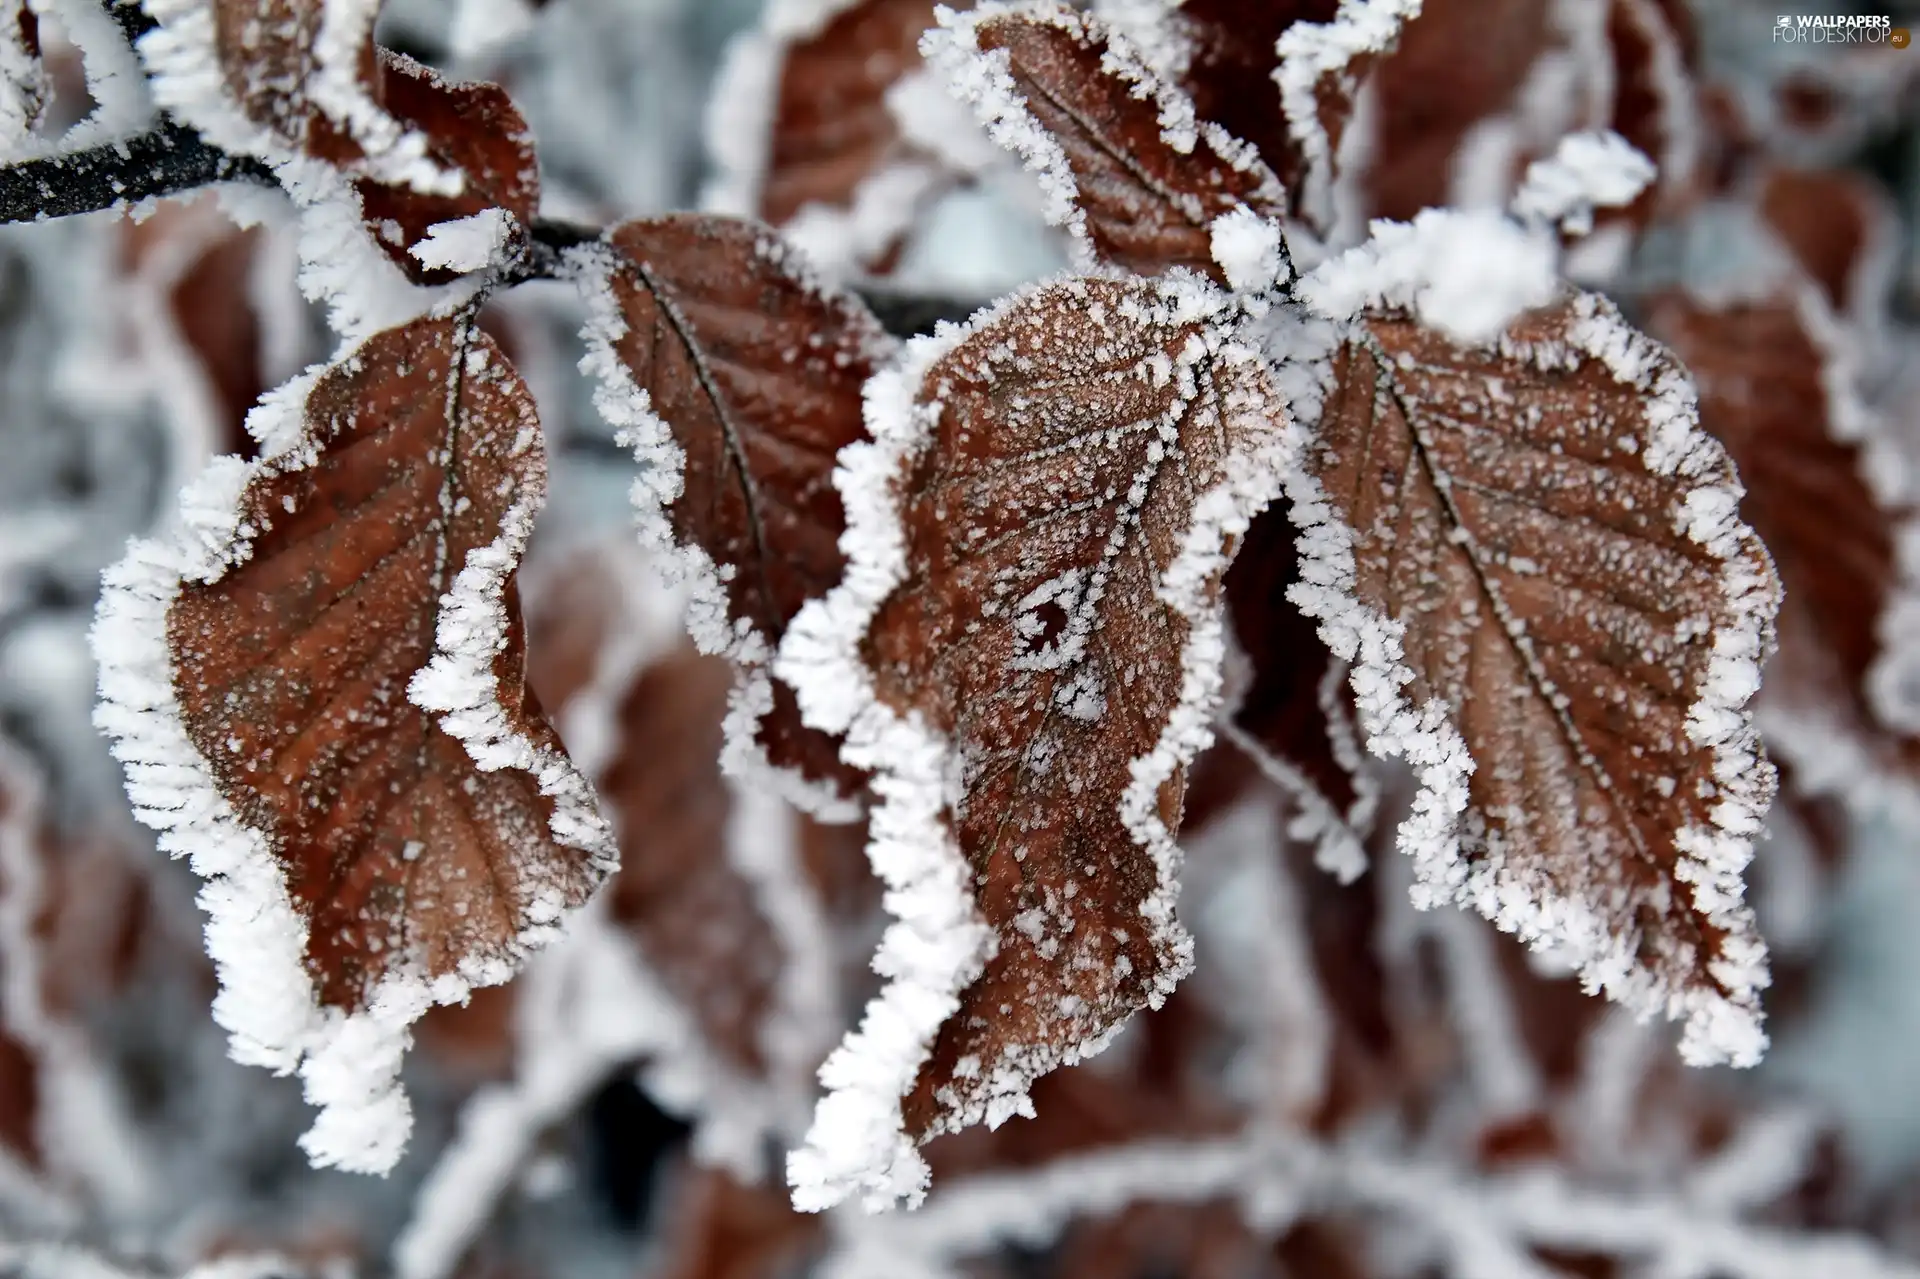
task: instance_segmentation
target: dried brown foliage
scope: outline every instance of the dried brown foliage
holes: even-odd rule
[[[382,49],[379,55],[384,104],[398,119],[425,135],[427,159],[440,168],[461,174],[462,186],[458,195],[427,195],[403,186],[363,179],[357,185],[366,226],[392,259],[418,283],[442,283],[455,277],[453,272],[424,267],[406,251],[435,223],[466,217],[494,207],[507,211],[523,227],[531,224],[539,207],[539,174],[531,132],[506,91],[494,83],[453,81],[406,57]]]
[[[908,1132],[942,1131],[971,1121],[1140,1007],[1159,1001],[1185,963],[1165,920],[1142,915],[1165,892],[1161,867],[1122,809],[1133,760],[1153,753],[1180,698],[1190,621],[1157,595],[1158,581],[1179,553],[1198,498],[1256,445],[1275,400],[1257,363],[1193,353],[1208,340],[1206,319],[1180,320],[1153,283],[1083,279],[1039,288],[1005,308],[925,370],[916,399],[938,414],[930,441],[898,480],[907,572],[870,624],[861,652],[883,703],[939,732],[966,762],[965,794],[945,818],[975,877],[977,907],[997,936],[998,950],[946,1023],[906,1106]],[[1175,766],[1152,801],[1158,822],[1177,829],[1186,777]],[[1054,352],[1044,363],[1022,353]],[[1155,365],[1178,372],[1156,380]]]
[[[1183,145],[1164,134],[1149,72],[1142,67],[1123,72],[1102,63],[1110,51],[1103,27],[1063,11],[1032,17],[999,15],[977,26],[979,48],[1006,51],[1009,72],[1033,119],[1061,147],[1073,179],[1089,245],[1101,258],[1141,275],[1154,276],[1182,266],[1222,280],[1211,253],[1209,225],[1215,217],[1244,205],[1266,216],[1279,212],[1280,194],[1274,178],[1258,155],[1214,125]]]
[[[372,43],[373,7],[212,0],[214,61],[247,129],[189,117],[212,140],[269,160],[303,209],[339,201],[439,312],[382,332],[252,422],[268,461],[211,471],[174,542],[141,543],[110,579],[102,722],[117,737],[139,813],[208,877],[226,1023],[243,1053],[304,1070],[310,1098],[348,1117],[308,1144],[317,1159],[385,1168],[393,1108],[344,1056],[364,1030],[396,1064],[421,1006],[506,977],[612,872],[589,790],[559,744],[564,731],[608,802],[625,862],[579,930],[525,989],[422,1024],[422,1038],[462,1086],[497,1081],[447,1179],[500,1203],[584,1097],[636,1066],[690,1107],[739,1105],[739,1131],[694,1112],[695,1143],[799,1138],[801,1094],[860,985],[867,941],[886,989],[820,1076],[829,1094],[788,1171],[803,1207],[920,1194],[920,1142],[942,1178],[1050,1177],[1150,1136],[1214,1154],[1282,1138],[1368,1213],[1422,1211],[1416,1200],[1368,1202],[1362,1130],[1485,1175],[1586,1159],[1580,1105],[1609,1011],[1531,970],[1520,946],[1456,915],[1412,921],[1405,901],[1470,903],[1528,942],[1561,945],[1636,1012],[1688,1016],[1690,1058],[1756,1058],[1764,960],[1739,879],[1773,782],[1744,708],[1778,603],[1769,558],[1737,515],[1734,466],[1697,433],[1684,372],[1594,295],[1565,293],[1480,345],[1445,336],[1445,295],[1484,266],[1487,298],[1550,297],[1565,244],[1517,213],[1379,229],[1349,257],[1356,213],[1408,216],[1465,192],[1496,201],[1569,131],[1610,124],[1662,166],[1601,249],[1686,212],[1702,187],[1751,203],[1839,309],[1872,307],[1862,277],[1883,210],[1830,174],[1751,166],[1766,140],[1714,115],[1697,155],[1694,32],[1677,2],[1609,0],[1578,31],[1567,7],[1429,0],[1420,18],[1315,0],[1080,7],[1041,2],[938,17],[930,0],[860,0],[756,28],[773,97],[756,213],[847,231],[873,178],[918,166],[935,194],[953,175],[909,146],[889,98],[929,57],[1039,179],[1041,212],[1077,238],[1085,276],[1036,285],[904,349],[760,222],[676,213],[595,229],[539,220],[539,168],[524,119],[499,85],[454,83]],[[1850,732],[1904,752],[1867,692],[1899,581],[1893,521],[1829,419],[1817,336],[1790,307],[1707,310],[1676,294],[1651,311],[1700,374],[1708,425],[1740,465],[1792,592],[1777,700],[1845,704]],[[657,598],[595,568],[557,572],[523,637],[515,583],[546,456],[529,391],[476,319],[493,292],[541,275],[581,284],[599,405],[642,463],[634,492]],[[1369,1233],[1316,1201],[1263,1225],[1225,1190],[1173,1204],[1142,1194],[1061,1212],[1060,1274],[1370,1275]],[[678,1205],[669,1274],[764,1275],[845,1243],[744,1181],[700,1173]],[[1195,945],[1173,915],[1191,778],[1210,824],[1266,807],[1212,873],[1260,960],[1258,998],[1176,990]],[[229,417],[259,395],[261,333],[241,294],[261,237],[218,241],[168,297]],[[277,1043],[247,1021],[232,935],[280,907],[321,1008]],[[1646,1069],[1610,1113],[1695,1155],[1727,1144],[1732,1122],[1665,1070]],[[458,269],[427,268],[410,253],[437,223],[504,212],[504,246],[456,235]],[[36,1101],[0,1045],[0,1138],[27,1147]],[[1612,1275],[1612,1257],[1522,1242],[1513,1255],[1555,1273]],[[1378,752],[1409,759],[1403,794],[1354,750],[1350,706]],[[340,65],[321,61],[323,19],[367,22]],[[871,801],[871,829],[801,819],[765,786],[839,817]],[[1317,279],[1293,280],[1286,237],[1316,231]],[[1384,793],[1414,868],[1366,828]],[[671,1025],[610,1026],[605,1002],[624,996]],[[1366,172],[1335,175],[1343,135],[1364,122]],[[1345,861],[1302,847],[1307,817],[1347,840]],[[1201,757],[1233,674],[1231,741]],[[158,598],[162,634],[112,653]],[[874,269],[868,243],[828,269]],[[1055,1071],[1117,1043],[1097,1070]]]
[[[1769,667],[1762,702],[1803,730],[1817,728],[1850,740],[1883,770],[1910,768],[1916,746],[1905,734],[1883,725],[1867,694],[1867,678],[1883,651],[1881,621],[1903,580],[1897,552],[1898,528],[1908,515],[1868,485],[1871,462],[1861,440],[1844,438],[1828,383],[1831,354],[1808,328],[1812,303],[1789,295],[1714,306],[1675,291],[1650,299],[1646,324],[1689,365],[1700,389],[1702,424],[1727,446],[1747,491],[1742,510],[1768,546],[1784,587],[1777,654]],[[1789,759],[1799,759],[1803,748],[1825,753],[1813,740],[1800,749],[1789,731],[1778,739]],[[1823,761],[1816,755],[1803,761],[1816,771]]]
[[[624,842],[623,866],[609,887],[612,916],[633,935],[646,961],[699,1024],[704,1039],[746,1074],[764,1071],[760,1030],[767,1020],[781,969],[787,961],[752,892],[727,855],[732,794],[719,769],[721,722],[733,676],[725,660],[700,654],[687,645],[648,664],[634,680],[618,707],[621,746],[599,781]]]
[[[808,204],[849,208],[861,183],[901,157],[905,147],[897,120],[887,104],[888,90],[922,65],[917,45],[921,34],[933,25],[935,0],[859,0],[832,18],[816,33],[783,48],[776,102],[757,214],[775,226],[786,222]]]
[[[1711,749],[1688,730],[1689,711],[1707,696],[1716,635],[1753,602],[1730,597],[1719,558],[1688,535],[1688,494],[1703,484],[1735,485],[1730,465],[1700,457],[1679,473],[1657,474],[1638,455],[1654,446],[1659,382],[1678,382],[1678,368],[1659,352],[1636,384],[1569,342],[1574,326],[1611,307],[1588,296],[1529,315],[1506,333],[1501,351],[1465,348],[1397,314],[1374,314],[1336,356],[1334,382],[1311,467],[1353,538],[1354,592],[1363,604],[1402,625],[1411,705],[1444,704],[1471,756],[1469,858],[1497,858],[1501,876],[1531,900],[1581,903],[1664,992],[1717,991],[1738,1007],[1752,1004],[1753,992],[1724,984],[1722,959],[1745,965],[1752,940],[1695,903],[1686,851],[1697,832],[1712,830],[1727,781]],[[1751,538],[1736,551],[1752,593],[1775,590],[1765,551]],[[1530,407],[1517,413],[1487,412],[1488,387],[1501,388],[1494,401]]]
[[[662,501],[672,543],[701,550],[726,576],[724,627],[703,641],[712,647],[734,646],[741,626],[765,645],[777,645],[800,606],[837,582],[844,562],[837,541],[845,521],[831,475],[838,450],[861,434],[860,388],[889,347],[884,333],[856,299],[821,291],[764,227],[734,220],[680,215],[622,225],[608,236],[618,259],[609,282],[624,330],[614,341],[614,354],[661,422],[679,455],[680,491]],[[758,743],[776,767],[793,769],[846,795],[857,793],[861,775],[840,762],[836,741],[802,725],[786,686],[774,684],[771,709],[758,720]]]
[[[422,321],[378,335],[315,383],[304,404],[306,449],[260,469],[242,496],[244,552],[219,581],[184,586],[166,621],[176,689],[187,731],[240,820],[265,837],[307,928],[305,964],[324,1005],[360,1010],[387,974],[437,978],[514,956],[527,930],[587,896],[604,871],[580,850],[557,843],[549,828],[555,805],[527,771],[479,769],[464,746],[408,700],[408,683],[434,653],[442,596],[469,555],[498,541],[513,505],[545,482],[532,398],[489,340],[464,317]],[[491,663],[497,697],[514,731],[556,752],[558,744],[525,684],[517,622]]]
[[[1254,146],[1288,191],[1297,196],[1306,173],[1306,161],[1292,134],[1274,75],[1279,63],[1276,46],[1282,34],[1296,23],[1326,24],[1335,18],[1339,0],[1282,0],[1273,4],[1242,0],[1188,0],[1179,8],[1177,20],[1193,44],[1182,84],[1201,119],[1217,122],[1230,134]],[[1336,143],[1347,112],[1351,110],[1350,92],[1330,83],[1322,90],[1323,122]]]

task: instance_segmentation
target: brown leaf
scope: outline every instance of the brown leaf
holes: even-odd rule
[[[719,769],[721,725],[733,679],[729,663],[685,646],[646,665],[618,706],[621,743],[600,782],[623,842],[623,866],[608,888],[612,915],[635,939],[648,964],[699,1025],[706,1041],[748,1077],[766,1073],[761,1032],[774,1005],[786,956],[751,887],[728,858],[728,824],[734,797]]]
[[[1604,213],[1601,219],[1622,218],[1641,226],[1657,212],[1670,214],[1678,203],[1700,186],[1702,157],[1696,147],[1702,130],[1689,52],[1693,39],[1692,19],[1683,6],[1660,0],[1610,0],[1607,34],[1614,65],[1610,127],[1656,163],[1657,177],[1626,209]]]
[[[373,43],[374,6],[332,10],[321,0],[212,0],[210,31],[195,25],[196,13],[162,21],[170,37],[153,52],[153,66],[161,100],[222,147],[279,164],[307,159],[335,167],[353,179],[370,235],[415,282],[443,283],[452,273],[425,268],[406,252],[431,225],[499,206],[525,226],[538,209],[538,178],[530,135],[507,95],[497,85],[457,83]],[[209,60],[218,67],[226,100],[206,94],[199,83]],[[315,198],[319,178],[308,169],[294,187],[301,199]],[[329,12],[342,29],[329,29]]]
[[[169,543],[137,543],[109,574],[94,639],[103,670],[101,723],[118,739],[137,813],[216,882],[203,897],[223,989],[218,1010],[244,1058],[289,1067],[308,1054],[310,1094],[327,1106],[308,1146],[316,1157],[367,1170],[388,1165],[406,1139],[405,1102],[392,1088],[407,1025],[431,1003],[459,999],[470,986],[500,983],[613,868],[614,853],[589,789],[567,760],[526,685],[513,571],[544,491],[544,459],[531,394],[466,315],[422,320],[376,335],[345,360],[276,394],[254,419],[267,457],[251,466],[223,458],[186,494],[191,531]],[[341,1035],[364,1059],[348,1077],[327,1073]],[[382,1107],[376,1126],[355,1107]]]
[[[899,126],[885,99],[890,88],[922,65],[917,45],[921,34],[934,24],[935,0],[859,0],[840,11],[816,33],[784,46],[775,111],[760,189],[758,215],[771,224],[784,224],[809,203],[850,209],[860,184],[899,157],[903,146]]]
[[[932,1042],[924,1060],[863,1061],[864,1032],[827,1065],[827,1078],[860,1077],[828,1098],[815,1123],[922,1137],[1021,1111],[1033,1079],[1092,1050],[1135,1009],[1159,1004],[1186,967],[1188,942],[1171,918],[1171,852],[1189,765],[1218,691],[1218,582],[1244,523],[1269,497],[1287,438],[1262,364],[1227,336],[1230,302],[1189,278],[1176,284],[1101,278],[1045,284],[915,347],[868,392],[875,444],[848,458],[841,483],[857,516],[846,541],[856,555],[844,584],[795,624],[780,660],[817,722],[849,729],[848,756],[879,769],[872,858],[904,914],[874,962],[896,980],[868,1011],[869,1023],[900,1018]],[[895,1140],[858,1154],[875,1162],[844,1171],[804,1149],[790,1166],[803,1207],[865,1187],[878,1197],[911,1193],[922,1172],[910,1146]],[[963,899],[968,891],[997,948],[978,971],[979,934]]]
[[[1254,674],[1234,716],[1234,724],[1271,758],[1291,772],[1282,782],[1291,799],[1324,823],[1353,824],[1362,835],[1371,807],[1370,796],[1356,782],[1362,766],[1355,731],[1347,720],[1339,687],[1328,687],[1336,664],[1316,635],[1315,626],[1287,597],[1287,589],[1300,575],[1293,527],[1283,510],[1270,509],[1254,521],[1224,583],[1234,629]],[[1340,831],[1322,828],[1320,839],[1338,838]]]
[[[604,890],[610,921],[631,940],[640,962],[693,1024],[700,1049],[749,1087],[805,1088],[839,1028],[840,953],[823,934],[864,922],[871,898],[845,881],[867,878],[859,828],[818,826],[766,794],[739,785],[721,772],[722,723],[735,679],[726,659],[697,652],[684,636],[676,601],[664,596],[639,556],[597,548],[569,554],[538,577],[528,624],[536,685],[553,705],[563,734],[582,743],[622,845],[622,866]],[[819,931],[795,925],[795,906],[814,917]]]
[[[42,61],[38,16],[25,0],[0,0],[0,45],[9,46],[0,50],[0,101],[5,103],[5,116],[0,116],[0,127],[10,147],[18,138],[9,135],[23,135],[40,124],[53,95],[53,84]]]
[[[212,450],[253,456],[254,446],[243,425],[247,414],[268,387],[263,362],[263,326],[253,287],[266,227],[238,228],[210,195],[198,199],[165,202],[143,221],[121,225],[123,286],[140,299],[125,307],[129,359],[145,363],[172,393],[162,399],[179,429],[207,436]]]
[[[1869,178],[1845,170],[1799,170],[1773,166],[1760,177],[1759,210],[1768,225],[1821,290],[1834,312],[1876,317],[1898,256],[1894,243],[1899,226],[1885,191]]]
[[[557,843],[547,830],[557,805],[527,770],[478,770],[463,744],[405,701],[406,684],[435,654],[435,632],[456,567],[497,540],[519,504],[544,486],[544,466],[528,390],[487,339],[463,319],[424,320],[378,335],[316,381],[305,402],[305,426],[317,454],[308,465],[265,464],[240,499],[250,544],[247,560],[214,583],[184,587],[168,618],[177,692],[188,734],[241,819],[267,838],[309,931],[304,961],[324,1006],[359,1011],[389,974],[439,979],[482,961],[518,956],[522,934],[584,898],[610,867],[596,850]],[[557,755],[558,743],[524,684],[517,617],[491,663],[511,729]]]
[[[306,87],[318,65],[317,46],[324,6],[316,0],[220,0],[211,6],[214,49],[225,88],[246,119],[297,149],[327,159],[352,158],[358,150],[307,96]],[[356,54],[360,69],[370,77],[374,66],[370,31],[364,49]]]
[[[1308,163],[1291,131],[1274,73],[1280,64],[1276,46],[1282,34],[1297,23],[1325,24],[1333,21],[1339,8],[1339,0],[1183,0],[1175,19],[1190,42],[1189,62],[1181,81],[1200,119],[1211,120],[1255,148],[1286,189],[1297,198]],[[1342,99],[1342,112],[1351,110],[1351,101]]]
[[[601,409],[625,430],[649,468],[635,491],[646,542],[676,558],[696,582],[690,625],[701,650],[727,654],[744,673],[728,744],[750,765],[755,755],[808,784],[787,792],[817,810],[831,810],[861,791],[861,773],[842,764],[834,739],[802,725],[788,688],[767,676],[763,665],[803,603],[826,593],[841,577],[843,510],[830,480],[838,450],[861,435],[861,387],[893,345],[857,298],[822,291],[769,231],[751,222],[687,215],[624,223],[607,237],[613,252],[593,293],[599,312],[586,333],[603,383]]]
[[[664,1279],[767,1279],[799,1273],[820,1247],[818,1219],[794,1212],[774,1187],[742,1183],[724,1171],[691,1169],[678,1186],[662,1260],[648,1272]]]
[[[464,185],[456,196],[426,194],[402,184],[363,179],[356,185],[367,227],[391,259],[417,283],[444,283],[457,273],[425,266],[408,252],[434,223],[466,217],[496,206],[507,211],[523,227],[531,225],[539,207],[539,175],[532,134],[507,92],[493,83],[451,81],[410,58],[381,50],[379,60],[386,109],[427,139],[427,158],[440,169],[461,173]]]
[[[1843,438],[1828,391],[1830,353],[1806,324],[1811,298],[1798,303],[1790,296],[1715,307],[1671,291],[1648,302],[1647,326],[1688,364],[1701,389],[1701,423],[1726,445],[1748,490],[1742,510],[1769,547],[1785,591],[1779,622],[1779,651],[1770,664],[1760,702],[1771,744],[1796,766],[1791,778],[1808,791],[1851,790],[1920,764],[1920,745],[1882,724],[1868,696],[1868,678],[1882,655],[1881,629],[1889,604],[1904,585],[1897,552],[1898,526],[1909,513],[1888,503],[1867,482],[1871,461],[1858,441]]]
[[[1139,274],[1158,275],[1182,266],[1224,282],[1225,274],[1213,258],[1211,225],[1222,215],[1244,207],[1264,217],[1283,213],[1283,192],[1255,151],[1214,123],[1194,120],[1192,104],[1144,65],[1137,50],[1095,18],[1059,6],[1037,6],[1031,11],[943,17],[946,35],[928,53],[957,89],[973,99],[976,112],[997,139],[1043,171],[1050,220],[1065,224],[1093,255]]]
[[[1319,441],[1308,466],[1318,486],[1295,500],[1304,521],[1324,499],[1333,520],[1302,535],[1307,562],[1296,598],[1340,654],[1354,657],[1364,725],[1376,752],[1409,755],[1426,791],[1400,832],[1425,900],[1463,899],[1531,943],[1567,946],[1590,982],[1637,1008],[1689,1019],[1683,1050],[1690,1060],[1754,1061],[1765,1041],[1758,1024],[1766,955],[1741,898],[1740,876],[1774,783],[1741,705],[1757,684],[1779,591],[1764,549],[1734,514],[1737,480],[1723,451],[1691,426],[1693,395],[1677,365],[1594,295],[1579,295],[1516,320],[1496,347],[1461,346],[1392,312],[1369,313],[1337,353]]]
[[[1375,95],[1373,155],[1366,178],[1370,216],[1408,220],[1423,208],[1447,206],[1455,155],[1471,129],[1481,121],[1507,111],[1532,65],[1555,43],[1550,7],[1528,0],[1499,0],[1491,4],[1467,0],[1425,0],[1419,14],[1405,25],[1395,52],[1375,67],[1371,81]]]

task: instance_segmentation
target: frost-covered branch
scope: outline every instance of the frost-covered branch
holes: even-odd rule
[[[74,153],[36,158],[0,168],[0,222],[38,221],[119,207],[145,199],[168,196],[226,181],[275,182],[271,171],[255,160],[230,154],[206,142],[198,133],[171,119],[148,132]]]
[[[1553,1169],[1485,1179],[1427,1161],[1320,1143],[1293,1133],[1270,1130],[1213,1140],[1150,1142],[1056,1160],[1033,1170],[980,1176],[945,1187],[914,1215],[874,1216],[849,1212],[834,1219],[838,1244],[821,1271],[835,1279],[912,1275],[916,1279],[946,1279],[961,1272],[955,1263],[1007,1243],[1034,1245],[1053,1238],[1075,1217],[1111,1213],[1141,1198],[1175,1203],[1237,1198],[1251,1219],[1282,1226],[1291,1206],[1309,1203],[1326,1212],[1388,1213],[1415,1223],[1450,1262],[1448,1274],[1528,1274],[1531,1250],[1545,1247],[1596,1253],[1649,1264],[1651,1273],[1765,1279],[1917,1279],[1920,1269],[1895,1259],[1859,1236],[1789,1232],[1737,1219],[1710,1198],[1603,1191],[1575,1184]]]

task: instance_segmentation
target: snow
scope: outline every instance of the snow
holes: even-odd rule
[[[1335,319],[1350,318],[1369,305],[1408,308],[1424,323],[1462,342],[1483,342],[1497,335],[1523,312],[1554,300],[1560,288],[1556,243],[1545,234],[1520,227],[1497,212],[1428,209],[1409,223],[1375,220],[1369,241],[1321,264],[1300,281],[1294,293],[1320,314]]]
[[[1290,281],[1282,228],[1278,223],[1242,205],[1214,219],[1209,227],[1213,259],[1220,267],[1230,287],[1239,292],[1253,293],[1264,292]]]
[[[449,52],[456,63],[469,66],[483,61],[499,50],[525,37],[534,25],[538,13],[528,0],[457,0],[449,36]]]
[[[459,272],[476,271],[498,262],[506,249],[514,227],[514,218],[506,210],[494,207],[469,216],[433,224],[428,229],[426,237],[409,248],[408,253],[425,266]]]
[[[52,18],[82,52],[87,91],[95,108],[60,139],[60,150],[76,150],[119,140],[146,129],[152,122],[155,102],[139,63],[117,23],[96,0],[42,0],[34,6],[44,15]]]
[[[1563,138],[1553,156],[1532,163],[1512,204],[1513,213],[1527,223],[1556,227],[1570,236],[1590,233],[1596,209],[1629,205],[1656,177],[1653,163],[1617,133],[1607,131],[1576,133]]]

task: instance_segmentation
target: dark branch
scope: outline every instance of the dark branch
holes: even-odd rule
[[[106,0],[105,6],[120,28],[131,45],[157,25],[145,11],[139,0]]]
[[[152,197],[173,195],[222,181],[246,181],[276,184],[271,171],[253,159],[233,156],[215,147],[178,122],[168,120],[147,133],[75,153],[33,159],[0,168],[0,222],[20,222],[68,216],[114,207]]]
[[[861,296],[884,329],[898,336],[907,337],[932,333],[940,320],[963,321],[986,304],[987,300],[905,293],[868,288]]]

